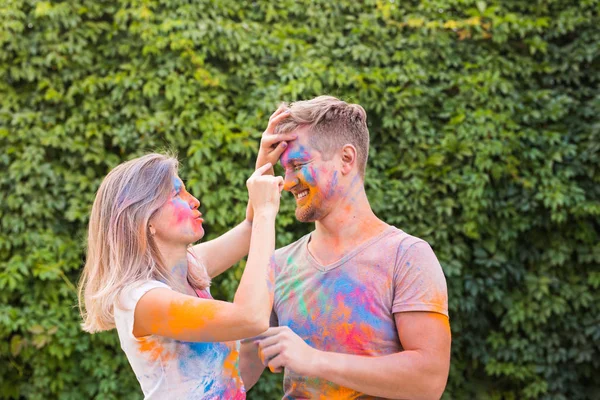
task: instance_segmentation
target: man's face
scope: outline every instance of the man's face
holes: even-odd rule
[[[280,162],[285,171],[284,189],[293,193],[296,200],[296,218],[302,222],[313,222],[322,218],[329,212],[338,192],[339,174],[335,167],[335,156],[328,160],[324,160],[322,154],[310,144],[309,135],[306,128],[302,128],[297,131],[298,139],[289,142],[289,145],[280,158]]]

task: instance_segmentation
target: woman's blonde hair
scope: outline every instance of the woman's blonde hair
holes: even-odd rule
[[[79,305],[81,314],[84,320],[82,328],[91,333],[115,328],[114,307],[123,288],[133,283],[152,279],[161,281],[175,289],[181,290],[180,285],[165,266],[158,248],[149,230],[149,221],[152,216],[169,198],[172,191],[172,178],[177,175],[178,163],[176,157],[160,154],[150,154],[122,163],[109,172],[99,187],[91,212],[87,244],[87,260],[79,284]],[[191,286],[198,289],[206,288],[211,283],[204,267],[188,268],[188,280]]]

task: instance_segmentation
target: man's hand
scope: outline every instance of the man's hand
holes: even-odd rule
[[[256,162],[256,169],[265,164],[270,162],[273,166],[278,162],[281,155],[288,146],[288,142],[296,139],[298,135],[291,133],[278,135],[274,133],[278,124],[289,117],[289,111],[286,105],[283,104],[270,116],[268,125],[262,136],[259,151]],[[272,167],[267,173],[274,174]]]
[[[259,351],[259,355],[264,365],[269,367],[272,372],[281,372],[283,367],[288,368],[298,374],[304,376],[314,376],[315,368],[319,351],[311,347],[307,344],[295,333],[287,326],[270,328],[261,335],[261,340],[258,341]]]

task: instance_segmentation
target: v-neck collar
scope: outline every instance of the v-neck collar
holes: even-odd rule
[[[351,251],[343,256],[339,260],[327,265],[321,265],[310,252],[308,245],[312,236],[312,232],[308,234],[304,245],[309,263],[316,269],[322,272],[328,272],[340,266],[367,248],[394,232],[399,231],[395,226],[389,226],[379,234],[367,240]]]

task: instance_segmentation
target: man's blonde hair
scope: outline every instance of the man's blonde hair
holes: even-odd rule
[[[159,208],[168,201],[173,185],[173,178],[177,173],[178,164],[177,159],[171,156],[159,154],[149,154],[120,164],[105,177],[98,190],[90,215],[87,244],[87,259],[79,284],[79,302],[81,314],[84,320],[83,329],[91,333],[114,328],[114,307],[119,304],[119,296],[122,289],[132,284],[149,280],[160,280],[177,290],[183,290],[170,271],[165,265],[148,226],[150,219]],[[210,279],[205,269],[200,264],[200,268],[189,268],[187,278],[192,287],[202,289],[210,285]]]
[[[275,131],[279,134],[288,133],[304,126],[309,126],[310,138],[310,143],[327,158],[335,151],[350,143],[357,149],[357,164],[360,175],[364,179],[368,157],[369,145],[369,134],[367,126],[367,116],[365,110],[359,104],[350,104],[331,96],[320,96],[310,100],[293,102],[289,106],[290,116],[278,125]]]

